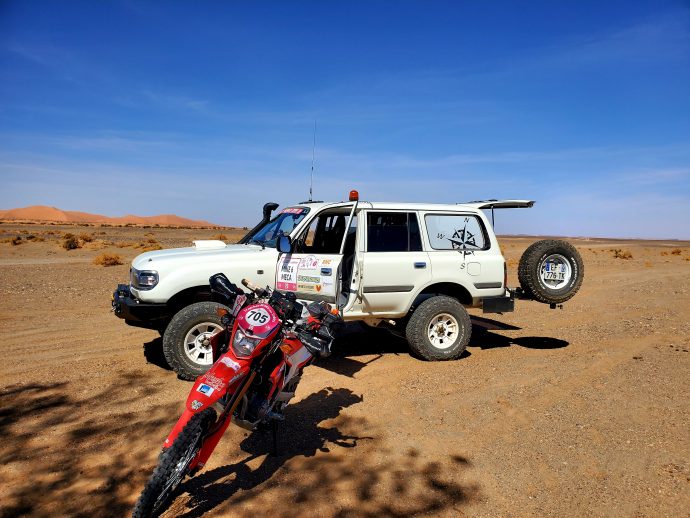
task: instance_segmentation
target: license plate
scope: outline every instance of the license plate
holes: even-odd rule
[[[565,272],[547,271],[544,275],[545,280],[554,280],[561,281],[565,279]]]

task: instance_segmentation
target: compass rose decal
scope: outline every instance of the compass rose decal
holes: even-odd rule
[[[453,249],[460,250],[465,250],[470,247],[478,248],[476,242],[475,238],[475,234],[467,230],[467,222],[464,228],[455,230],[451,238],[447,238],[451,243]]]

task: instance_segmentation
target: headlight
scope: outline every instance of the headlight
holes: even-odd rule
[[[144,270],[140,271],[132,268],[130,274],[130,280],[132,287],[142,290],[149,290],[156,286],[159,280],[158,272],[151,270]]]
[[[247,357],[251,355],[258,344],[261,340],[261,338],[255,338],[247,335],[238,327],[233,340],[232,346],[233,350],[238,357]]]

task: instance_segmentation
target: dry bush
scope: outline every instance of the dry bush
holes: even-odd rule
[[[16,236],[14,237],[10,237],[2,239],[1,243],[9,243],[13,246],[21,245],[24,242],[20,236]]]
[[[613,255],[614,258],[627,260],[633,258],[632,254],[628,250],[616,249],[612,249]]]
[[[163,249],[159,242],[155,244],[151,244],[147,245],[141,247],[142,252],[147,252],[152,251],[159,250]]]
[[[680,248],[675,248],[670,252],[672,256],[673,255],[681,255],[682,251]]]
[[[117,248],[121,248],[136,247],[138,243],[125,241],[121,241],[114,244]]]
[[[645,261],[644,266],[647,268],[651,268],[653,265],[651,261]]]
[[[70,233],[66,233],[63,237],[62,246],[64,249],[69,250],[81,248],[81,245],[78,238],[74,235]]]
[[[669,252],[667,251],[662,251],[660,255],[663,256],[668,256],[669,254]]]
[[[147,243],[152,244],[159,244],[158,240],[154,237],[149,237],[146,241]]]
[[[87,233],[80,233],[78,237],[79,237],[79,239],[85,243],[89,243],[89,242],[93,241],[93,237],[91,234]]]
[[[113,244],[111,241],[107,241],[102,239],[94,239],[92,242],[84,244],[84,248],[91,250],[101,250]]]
[[[110,266],[123,265],[122,258],[118,254],[102,253],[94,258],[93,264],[102,266],[106,267]]]
[[[227,236],[221,233],[213,236],[212,235],[212,239],[225,241],[228,239]]]

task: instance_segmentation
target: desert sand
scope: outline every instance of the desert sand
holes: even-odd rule
[[[393,516],[690,516],[690,242],[573,240],[585,259],[585,280],[580,293],[561,310],[532,302],[518,302],[515,314],[483,316],[473,309],[475,327],[468,352],[459,361],[428,363],[409,357],[404,342],[380,331],[365,331],[355,324],[330,358],[308,368],[281,429],[280,456],[269,457],[270,437],[230,427],[206,469],[181,486],[181,493],[165,516],[266,516],[370,517]],[[180,380],[164,364],[157,332],[129,327],[110,312],[110,295],[118,282],[127,282],[129,261],[146,246],[174,247],[219,234],[214,230],[89,227],[0,224],[0,286],[0,327],[4,340],[0,376],[0,515],[112,517],[128,515],[154,465],[163,440],[179,416],[191,384]],[[533,239],[504,237],[500,241],[510,264],[512,286],[519,255]],[[64,232],[92,235],[82,248],[68,251],[59,246]],[[121,254],[124,264],[112,267],[94,266],[93,258],[104,252]],[[241,231],[224,231],[228,240],[237,239]]]
[[[128,215],[117,217],[113,217],[77,211],[67,211],[55,207],[38,205],[20,208],[0,210],[0,220],[6,220],[11,221],[15,220],[26,221],[27,223],[42,222],[77,223],[94,223],[116,225],[149,225],[172,226],[205,227],[216,227],[211,222],[187,219],[173,214],[168,214],[152,216],[144,216]]]

